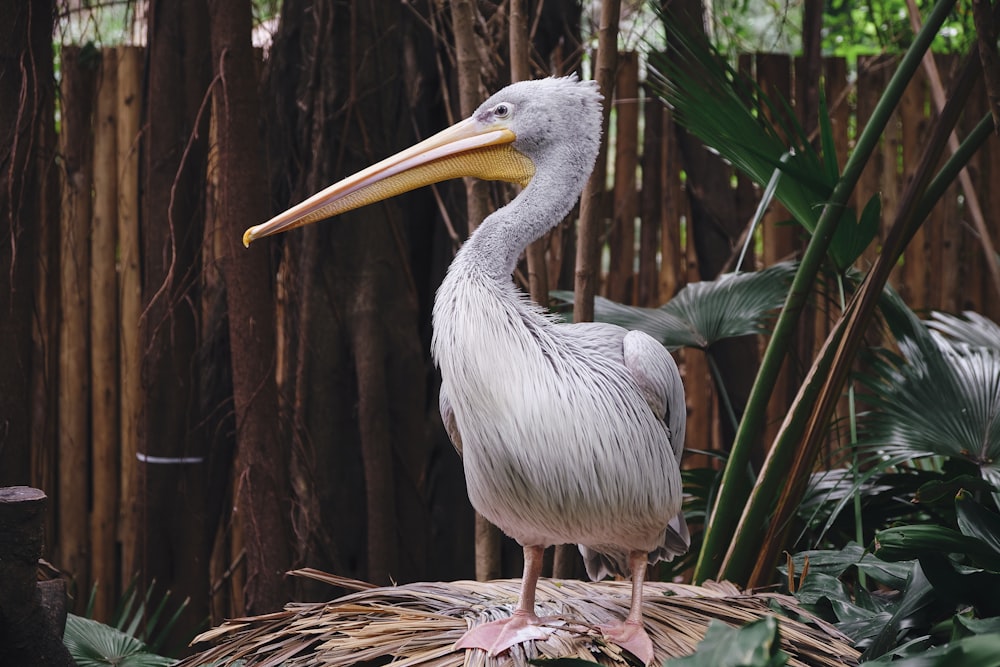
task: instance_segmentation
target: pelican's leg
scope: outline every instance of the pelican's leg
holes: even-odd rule
[[[479,625],[469,629],[455,645],[456,649],[478,648],[486,650],[489,655],[497,655],[512,646],[529,640],[546,639],[552,631],[540,625],[540,620],[534,611],[536,585],[541,571],[544,546],[524,546],[524,569],[518,607],[511,617]]]
[[[640,659],[645,665],[649,665],[653,660],[654,655],[652,643],[643,625],[642,614],[642,600],[644,579],[646,575],[647,559],[647,553],[640,551],[631,552],[629,558],[632,581],[632,593],[630,610],[625,622],[601,628],[605,637]]]

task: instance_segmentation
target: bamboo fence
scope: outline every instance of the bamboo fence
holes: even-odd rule
[[[60,566],[75,577],[78,594],[100,581],[94,616],[105,619],[138,565],[126,559],[135,530],[137,428],[141,407],[140,285],[139,178],[141,51],[133,46],[102,50],[96,62],[79,58],[79,51],[63,50],[61,149],[63,164],[60,235],[60,303],[58,373],[58,472],[55,543],[50,547]],[[607,231],[601,293],[615,300],[647,306],[658,306],[689,281],[701,279],[692,236],[684,227],[690,218],[682,160],[675,143],[670,111],[650,99],[641,81],[639,57],[626,53],[621,55],[613,122],[616,144],[609,157],[614,186],[605,196]],[[956,185],[914,239],[892,281],[914,310],[975,310],[1000,321],[1000,295],[993,294],[978,237],[968,223]],[[889,219],[916,159],[932,112],[925,79],[918,75],[891,124],[875,161],[867,168],[856,196],[859,208],[875,192],[882,194],[884,217]],[[844,60],[825,60],[826,88],[841,165],[857,129],[864,125],[892,67],[892,58],[861,58],[855,85],[849,84]],[[689,411],[688,446],[697,449],[719,449],[721,414],[703,353],[681,352]],[[754,265],[763,266],[796,255],[804,242],[797,227],[782,224],[788,214],[774,204],[765,217]],[[239,580],[239,534],[215,540],[226,552],[213,559],[213,614],[239,615],[239,598],[221,580]],[[1000,219],[1000,148],[995,140],[976,156],[969,171],[987,220]],[[767,91],[795,100],[794,59],[764,54],[739,59]],[[801,350],[811,351],[821,343],[836,313],[821,302],[803,335]],[[710,196],[732,199],[741,218],[749,221],[755,204],[751,185],[734,175],[731,187]],[[769,430],[777,427],[794,387],[795,368],[788,368],[773,404]],[[566,284],[565,262],[553,261],[558,249],[550,245],[548,285]],[[984,95],[968,109],[973,120],[987,107]],[[1000,234],[993,228],[993,242],[1000,245]]]

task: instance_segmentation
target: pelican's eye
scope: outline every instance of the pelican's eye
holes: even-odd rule
[[[505,118],[510,115],[512,110],[512,106],[506,103],[501,103],[496,105],[493,109],[493,115],[497,118]]]

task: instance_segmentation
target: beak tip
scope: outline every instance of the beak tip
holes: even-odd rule
[[[253,228],[248,228],[244,233],[242,240],[244,247],[248,248],[251,243],[254,239]]]

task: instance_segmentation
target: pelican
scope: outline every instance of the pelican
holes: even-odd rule
[[[341,213],[437,181],[466,176],[520,183],[525,188],[509,203],[488,216],[458,251],[436,296],[433,311],[432,355],[441,372],[440,410],[448,435],[462,455],[469,498],[475,509],[524,547],[524,568],[519,602],[511,617],[473,627],[456,643],[456,648],[482,648],[493,656],[520,642],[548,637],[552,627],[535,614],[534,602],[544,549],[553,544],[578,544],[589,576],[596,581],[610,574],[632,577],[632,599],[627,619],[601,629],[605,637],[648,664],[653,660],[653,646],[642,624],[642,588],[648,565],[686,552],[690,539],[681,511],[680,463],[686,424],[684,392],[672,355],[647,334],[601,323],[560,324],[516,288],[511,275],[524,248],[562,220],[580,196],[599,150],[602,98],[594,82],[565,77],[514,83],[490,97],[467,119],[320,192],[269,221],[246,230],[244,243]]]

